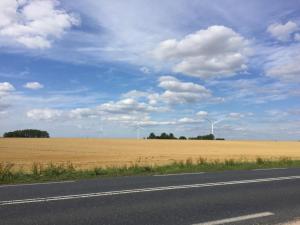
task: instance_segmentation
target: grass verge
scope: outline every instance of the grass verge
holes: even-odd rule
[[[84,179],[104,177],[126,176],[139,175],[148,175],[173,173],[196,172],[221,171],[230,170],[245,170],[271,168],[281,168],[285,167],[290,168],[300,168],[300,160],[293,160],[289,158],[282,158],[275,160],[269,160],[257,157],[255,161],[240,161],[231,159],[223,161],[209,161],[201,157],[197,160],[188,159],[184,161],[176,162],[167,165],[155,166],[144,166],[137,163],[130,166],[104,168],[98,167],[91,169],[76,169],[72,163],[60,164],[55,164],[51,163],[45,166],[38,163],[33,163],[31,170],[28,172],[21,170],[15,171],[13,163],[0,163],[0,184],[25,183],[68,180],[79,179]]]

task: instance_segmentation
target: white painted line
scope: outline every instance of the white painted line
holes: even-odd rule
[[[264,169],[253,169],[253,171],[259,171],[272,170],[284,170],[289,168],[266,168]]]
[[[198,188],[218,186],[234,185],[239,184],[245,184],[254,183],[269,182],[276,181],[289,180],[300,179],[300,176],[291,176],[287,177],[268,178],[248,180],[243,180],[223,182],[209,183],[194,184],[184,185],[171,186],[167,186],[148,188],[134,189],[126,190],[112,191],[104,192],[90,193],[73,195],[57,196],[40,198],[26,199],[16,200],[0,201],[0,206],[7,205],[23,204],[28,203],[43,202],[54,201],[74,199],[88,198],[104,196],[121,195],[126,194],[146,192],[164,191],[169,190],[176,190],[185,189]]]
[[[164,174],[152,175],[155,176],[173,176],[188,175],[194,175],[203,174],[206,172],[196,172],[194,173],[179,173],[175,174],[177,173],[171,174]]]
[[[11,187],[27,186],[43,185],[56,184],[71,183],[76,182],[73,180],[69,180],[71,181],[61,181],[53,182],[37,183],[24,184],[20,184],[4,185],[0,185],[0,188]]]
[[[271,212],[263,212],[261,213],[251,214],[243,216],[236,217],[230,218],[219,220],[209,222],[194,224],[195,225],[216,225],[230,223],[243,221],[253,219],[265,217],[269,216],[273,216],[275,214]]]

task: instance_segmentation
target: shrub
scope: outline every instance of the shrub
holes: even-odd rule
[[[265,162],[265,160],[260,157],[257,157],[256,160],[256,164],[261,165],[263,165]]]
[[[207,163],[207,159],[200,157],[197,159],[197,164],[200,165],[208,164]]]
[[[234,159],[226,159],[224,163],[225,163],[226,166],[234,166],[235,164],[235,163]]]
[[[9,163],[0,163],[0,181],[4,181],[9,180],[13,178],[13,174],[12,169],[14,165],[15,164]]]

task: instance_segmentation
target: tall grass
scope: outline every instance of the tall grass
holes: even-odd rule
[[[209,161],[204,158],[200,157],[195,160],[189,158],[184,161],[176,161],[167,165],[153,166],[140,164],[140,160],[138,160],[133,164],[129,166],[101,168],[103,167],[96,167],[92,169],[76,169],[74,165],[70,162],[61,164],[56,164],[52,163],[45,165],[38,163],[33,163],[30,171],[25,171],[21,169],[17,170],[13,164],[8,162],[6,163],[0,163],[0,184],[13,183],[34,182],[75,179],[81,179],[101,177],[126,176],[135,175],[146,175],[171,173],[190,172],[213,171],[236,170],[245,170],[261,168],[284,167],[300,167],[300,160],[293,160],[289,158],[280,158],[276,160],[269,160],[258,157],[255,161],[250,161],[229,159],[222,161],[217,160]]]

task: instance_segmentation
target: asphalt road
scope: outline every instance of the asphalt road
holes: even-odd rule
[[[147,225],[157,224],[186,225],[205,224],[209,225],[220,224],[277,224],[293,220],[300,216],[300,169],[276,169],[272,170],[232,171],[225,172],[211,173],[188,174],[161,176],[147,176],[125,177],[43,184],[25,185],[0,185],[0,225],[51,225],[61,225],[117,224],[124,225],[128,224]]]

